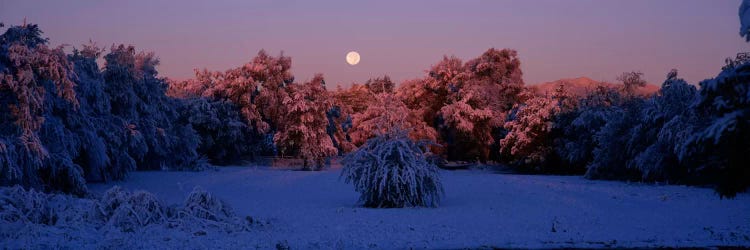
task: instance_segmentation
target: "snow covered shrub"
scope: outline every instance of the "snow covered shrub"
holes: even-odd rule
[[[253,223],[252,217],[241,218],[236,215],[229,204],[203,189],[197,186],[191,192],[181,207],[175,211],[175,218],[172,219],[172,224],[184,227],[185,229],[192,230],[191,227],[195,227],[204,228],[211,227],[228,232],[249,230],[249,226]]]
[[[3,207],[0,211],[0,219],[5,223],[12,223],[19,222],[26,223],[51,224],[53,216],[49,214],[47,195],[41,192],[38,192],[33,189],[27,192],[20,186],[17,185],[9,188],[2,188],[2,192],[0,192],[0,207]]]
[[[427,161],[421,145],[409,139],[406,131],[397,129],[387,133],[379,135],[369,140],[358,149],[345,156],[342,162],[344,166],[342,175],[347,183],[351,183],[355,186],[355,190],[360,193],[360,201],[366,207],[382,208],[423,206],[430,207],[437,207],[441,197],[444,193],[438,170],[435,165]]]
[[[0,220],[0,224],[4,225],[3,229],[13,230],[34,224],[63,227],[73,227],[91,221],[98,221],[100,217],[97,214],[94,201],[86,199],[77,199],[67,195],[51,194],[42,193],[33,189],[27,190],[17,185],[12,187],[0,187]],[[0,234],[5,234],[9,233],[8,231],[0,230]]]
[[[33,227],[35,232],[43,232],[49,230],[56,232],[63,230],[74,235],[83,233],[88,234],[105,231],[128,232],[142,231],[147,227],[157,227],[161,230],[177,230],[190,233],[211,230],[226,232],[248,231],[254,222],[250,219],[237,217],[232,211],[231,207],[208,192],[198,187],[193,190],[183,204],[168,206],[151,193],[144,191],[127,191],[117,186],[109,189],[102,197],[78,198],[63,194],[47,194],[30,189],[26,190],[20,186],[0,187],[0,239],[15,239],[20,238],[19,232],[29,232],[23,228]]]
[[[221,221],[234,216],[234,214],[231,209],[226,203],[200,187],[195,187],[193,191],[188,196],[184,203],[184,211],[188,214],[201,219],[216,221]]]
[[[106,191],[99,204],[98,209],[107,220],[105,225],[118,228],[124,231],[133,231],[148,225],[164,223],[168,217],[168,209],[163,202],[150,193],[144,191],[128,192],[117,186]]]

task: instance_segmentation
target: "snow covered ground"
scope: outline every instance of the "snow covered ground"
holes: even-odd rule
[[[410,248],[539,247],[584,247],[715,246],[719,245],[750,246],[750,195],[745,193],[732,200],[721,199],[710,189],[680,186],[665,186],[604,181],[591,181],[578,176],[542,176],[499,174],[479,170],[442,172],[446,196],[439,208],[373,209],[357,207],[358,194],[348,185],[339,180],[340,169],[317,172],[285,171],[259,167],[231,167],[207,172],[135,172],[127,182],[91,186],[96,191],[102,191],[113,185],[120,185],[128,189],[143,189],[153,192],[170,203],[180,203],[194,186],[201,186],[232,204],[238,215],[248,215],[268,221],[269,225],[247,234],[253,246],[272,247],[279,242],[286,242],[292,248]],[[244,238],[230,238],[227,243],[243,245]]]
[[[441,172],[447,195],[439,208],[367,209],[356,206],[358,195],[351,186],[339,180],[340,169],[312,172],[280,170],[266,167],[223,167],[216,171],[194,172],[133,172],[126,182],[90,185],[91,191],[101,193],[116,184],[130,190],[142,189],[152,192],[169,204],[180,204],[195,186],[200,186],[229,203],[239,217],[249,215],[259,222],[248,231],[226,233],[218,231],[181,232],[161,226],[150,226],[134,232],[100,232],[90,229],[68,229],[31,226],[21,229],[22,237],[10,240],[6,246],[30,246],[34,248],[47,248],[53,246],[93,248],[262,248],[289,247],[293,249],[338,248],[351,249],[374,248],[410,248],[557,247],[750,246],[750,194],[745,193],[732,200],[721,199],[710,189],[679,186],[664,186],[587,180],[577,176],[543,176],[500,174],[477,170]]]

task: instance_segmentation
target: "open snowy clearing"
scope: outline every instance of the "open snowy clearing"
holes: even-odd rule
[[[369,209],[356,206],[358,195],[352,187],[339,180],[340,169],[312,172],[275,170],[264,167],[228,167],[206,172],[134,172],[127,181],[91,186],[95,192],[101,192],[114,185],[120,185],[127,189],[142,189],[150,191],[172,204],[181,202],[194,186],[201,186],[230,203],[238,215],[248,215],[270,223],[242,237],[233,236],[224,240],[213,238],[214,243],[228,246],[273,247],[282,241],[292,248],[409,248],[538,247],[561,247],[746,246],[750,245],[750,195],[744,193],[731,200],[721,199],[710,189],[680,186],[666,186],[587,180],[579,176],[544,176],[497,174],[484,171],[441,171],[446,194],[440,208]]]

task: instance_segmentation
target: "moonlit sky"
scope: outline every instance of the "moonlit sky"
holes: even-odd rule
[[[424,76],[427,69],[446,55],[455,55],[465,60],[478,56],[490,47],[517,49],[520,55],[525,82],[529,84],[582,76],[611,81],[622,71],[641,70],[649,82],[660,84],[670,69],[677,68],[683,78],[694,84],[719,72],[725,58],[750,49],[739,35],[738,0],[591,0],[475,1],[218,1],[195,0],[175,1],[150,0],[110,1],[38,1],[0,0],[0,21],[8,25],[22,24],[24,16],[31,23],[38,23],[53,45],[65,44],[80,45],[90,39],[107,48],[114,43],[134,44],[140,50],[154,51],[161,60],[160,75],[179,79],[192,78],[194,67],[221,71],[247,63],[261,48],[273,55],[284,54],[292,57],[292,71],[298,81],[309,79],[317,72],[323,73],[330,86],[361,82],[386,73],[397,81]],[[363,58],[355,67],[345,62],[346,52],[357,50]]]

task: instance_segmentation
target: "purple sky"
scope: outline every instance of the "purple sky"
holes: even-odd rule
[[[614,81],[616,75],[624,71],[637,70],[644,72],[648,82],[660,84],[670,69],[677,68],[683,78],[694,84],[717,74],[725,58],[750,49],[739,35],[738,0],[615,0],[453,1],[256,1],[134,1],[33,1],[1,0],[0,5],[0,21],[9,24],[20,24],[25,16],[29,22],[38,23],[53,45],[64,44],[78,45],[91,39],[107,48],[114,43],[134,44],[140,50],[155,51],[163,64],[159,68],[161,75],[178,78],[192,77],[194,68],[224,70],[247,63],[261,48],[277,56],[282,50],[293,59],[292,71],[299,81],[309,79],[317,72],[323,73],[331,86],[362,82],[372,77],[387,74],[397,81],[424,76],[424,71],[441,59],[443,55],[455,55],[465,60],[479,55],[490,47],[517,49],[521,58],[525,81],[529,84],[585,75],[596,80]],[[361,63],[353,67],[345,63],[345,53],[354,49],[362,55]]]

